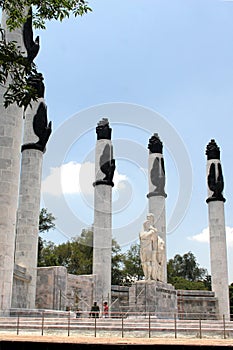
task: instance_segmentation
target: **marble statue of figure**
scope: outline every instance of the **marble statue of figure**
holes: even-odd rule
[[[157,247],[157,229],[154,227],[153,222],[153,217],[149,214],[148,216],[147,214],[147,219],[144,223],[143,226],[143,230],[140,234],[140,257],[145,278],[147,280],[155,279],[155,277],[157,269],[157,261],[156,257]]]
[[[139,236],[140,238],[140,257],[143,270],[145,276],[145,280],[156,280],[163,281],[163,270],[165,254],[165,246],[164,242],[160,236],[158,235],[157,230],[154,225],[154,218],[153,214],[148,214],[146,220],[143,225],[143,229]]]

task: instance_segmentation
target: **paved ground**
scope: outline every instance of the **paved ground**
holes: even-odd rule
[[[233,347],[233,339],[184,339],[186,338],[175,339],[165,338],[167,339],[159,338],[150,338],[152,339],[144,338],[101,338],[81,337],[77,337],[69,336],[71,337],[51,336],[40,336],[18,335],[0,334],[0,341],[20,341],[24,342],[31,341],[38,342],[59,343],[88,344],[117,344],[121,345],[128,344],[148,344],[152,344],[159,345],[157,344],[170,345],[189,345],[196,346],[194,345],[203,346],[220,346]]]

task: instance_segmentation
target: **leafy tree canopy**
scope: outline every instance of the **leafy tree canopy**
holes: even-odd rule
[[[200,289],[210,289],[210,283],[211,285],[210,277],[206,269],[200,267],[194,254],[190,252],[190,251],[182,256],[178,254],[172,259],[169,260],[167,266],[167,271],[168,283],[171,283],[177,289],[192,289],[196,290]]]
[[[123,285],[130,285],[135,281],[142,280],[144,276],[141,263],[140,256],[140,245],[138,244],[132,244],[130,248],[123,256],[123,263],[124,265],[122,273],[123,275]]]
[[[0,64],[1,68],[0,73],[0,84],[4,85],[8,82],[4,96],[4,104],[5,108],[14,103],[15,103],[20,107],[24,107],[24,111],[32,101],[36,101],[38,97],[38,90],[33,86],[32,81],[36,81],[38,78],[37,66],[33,62],[29,62],[24,53],[16,42],[7,42],[5,36],[4,30],[0,27],[1,36],[0,41]],[[46,28],[45,24],[46,20],[58,20],[63,21],[63,19],[67,18],[72,14],[75,16],[81,16],[91,10],[86,0],[47,0],[43,1],[39,0],[0,0],[0,8],[5,11],[7,15],[7,19],[6,23],[9,30],[13,30],[23,25],[29,16],[27,12],[30,6],[32,9],[32,23],[35,28],[45,29]]]
[[[55,218],[52,214],[53,213],[49,213],[46,208],[42,208],[39,215],[39,233],[47,232],[51,229],[54,229],[55,227],[55,222],[54,224]],[[41,254],[42,250],[44,247],[44,242],[40,236],[39,235],[38,242],[38,266],[40,266],[42,257]],[[51,244],[53,243],[51,242],[50,242]]]
[[[210,290],[210,288],[209,284],[206,283],[206,281],[190,281],[182,277],[174,277],[170,283],[174,286],[176,290]]]
[[[50,229],[54,229],[55,227],[55,222],[54,224],[55,218],[52,214],[51,212],[50,214],[46,208],[42,208],[40,212],[39,219],[39,231],[40,233],[44,232],[48,232]]]
[[[33,6],[33,24],[35,28],[46,29],[45,22],[47,20],[58,20],[62,21],[63,19],[68,18],[72,13],[75,17],[77,16],[81,16],[90,11],[92,9],[88,6],[88,2],[85,0],[47,0],[43,1],[39,0],[0,0],[0,6],[6,13],[8,17],[7,20],[7,25],[10,30],[14,29],[21,26],[25,22],[27,17],[27,13],[25,13],[25,8],[28,8],[29,6]]]
[[[93,232],[90,230],[83,229],[80,236],[75,237],[69,241],[61,244],[57,245],[51,242],[44,242],[44,246],[41,252],[41,258],[38,262],[38,266],[66,266],[68,273],[80,275],[85,274],[92,274],[93,248]],[[119,273],[121,258],[120,247],[114,239],[112,242],[112,278],[113,284],[119,284],[120,273]]]
[[[121,249],[119,245],[115,239],[113,239],[112,250],[112,285],[123,285],[122,262],[123,260],[123,254],[121,253]]]

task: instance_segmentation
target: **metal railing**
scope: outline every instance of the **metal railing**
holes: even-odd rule
[[[25,317],[20,312],[16,315],[8,317],[0,317],[0,333],[28,334],[47,335],[80,336],[96,337],[100,336],[123,337],[143,337],[154,338],[158,337],[183,338],[217,338],[222,339],[233,338],[233,323],[223,315],[220,319],[212,320],[204,318],[199,314],[187,314],[176,313],[172,314],[164,313],[153,313],[113,312],[109,313],[109,317],[97,313],[93,316],[90,312],[80,312],[76,318],[76,312],[64,312],[62,317],[53,317],[53,314],[49,315],[48,311],[40,311],[37,316],[29,317]]]

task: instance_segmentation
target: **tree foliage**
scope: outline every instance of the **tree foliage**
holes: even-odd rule
[[[37,0],[0,0],[0,6],[6,13],[8,17],[7,20],[7,25],[10,30],[12,30],[23,25],[25,22],[27,17],[27,13],[25,13],[25,8],[28,8],[29,6],[33,6],[33,24],[35,28],[45,29],[46,25],[45,24],[46,20],[58,20],[62,21],[67,18],[72,14],[76,17],[77,16],[81,16],[90,11],[92,9],[88,6],[88,2],[85,0],[43,0],[45,1]]]
[[[54,229],[55,227],[55,222],[54,224],[55,218],[51,212],[50,214],[46,208],[42,208],[39,215],[39,233],[47,232],[51,229]],[[38,266],[40,266],[42,257],[41,254],[42,254],[42,250],[44,247],[44,242],[40,236],[39,235],[38,242]],[[51,242],[50,242],[51,244],[53,243]]]
[[[93,232],[90,230],[83,229],[81,235],[73,238],[71,240],[61,244],[57,245],[51,242],[44,242],[44,246],[41,252],[41,257],[38,266],[63,266],[67,268],[68,273],[79,275],[92,273],[93,249]],[[112,242],[112,278],[113,284],[118,284],[120,278],[119,269],[121,258],[120,247],[114,239]]]
[[[112,285],[122,285],[123,283],[122,264],[123,258],[123,254],[121,253],[121,249],[119,245],[116,241],[117,240],[113,239],[112,250]]]
[[[7,107],[15,102],[20,107],[24,106],[25,108],[30,104],[31,100],[35,101],[37,98],[37,92],[30,83],[30,80],[36,78],[38,74],[34,63],[29,63],[27,59],[20,50],[19,46],[17,46],[16,42],[11,41],[6,43],[5,34],[3,30],[1,32],[2,37],[0,43],[0,64],[1,68],[0,73],[0,83],[5,85],[9,77],[9,82],[7,86],[7,89],[4,95],[4,106]],[[28,74],[28,73],[30,73],[30,79]]]
[[[144,275],[143,272],[140,257],[140,245],[138,244],[132,244],[130,248],[123,256],[123,262],[124,266],[122,271],[123,275],[123,285],[130,285],[135,281],[142,280]]]
[[[73,238],[70,241],[57,245],[52,242],[43,241],[42,249],[39,255],[38,266],[63,266],[67,268],[68,273],[80,275],[83,274],[92,274],[93,250],[93,232],[90,230],[83,229],[81,235]],[[118,243],[113,238],[112,243],[112,285],[131,285],[133,281],[139,280],[143,278],[143,274],[140,260],[139,249],[139,245],[136,244],[131,246],[129,250],[124,254],[121,253],[121,249]]]
[[[0,64],[1,68],[0,73],[0,84],[6,85],[6,91],[4,95],[4,104],[5,108],[14,103],[15,103],[20,107],[24,107],[24,111],[32,101],[36,101],[38,97],[38,91],[33,86],[32,81],[38,79],[37,67],[33,62],[29,62],[16,42],[6,42],[5,31],[0,27],[1,36],[0,43]],[[6,24],[10,31],[23,26],[27,19],[28,15],[27,11],[29,7],[33,7],[32,22],[35,28],[45,29],[46,28],[45,24],[46,20],[58,20],[62,21],[64,18],[68,18],[72,13],[75,16],[81,16],[91,10],[86,0],[48,0],[44,1],[38,0],[0,0],[0,8],[6,12],[7,18]]]
[[[40,212],[39,219],[39,231],[40,233],[44,232],[48,232],[50,229],[54,229],[55,227],[55,222],[54,224],[55,218],[52,214],[51,212],[50,214],[46,208],[42,208]]]
[[[38,266],[66,266],[68,273],[80,275],[92,273],[93,245],[93,231],[83,229],[80,235],[63,244],[56,245],[52,242],[43,242],[43,247],[38,264]],[[189,252],[182,256],[177,254],[174,258],[169,260],[167,265],[168,279],[168,283],[171,283],[176,289],[191,290],[211,290],[211,276],[209,276],[206,269],[200,267],[193,253]],[[114,239],[112,242],[112,284],[130,286],[134,281],[142,280],[144,276],[140,258],[140,244],[134,244],[123,254],[118,243]],[[233,286],[232,288],[232,296],[233,294]]]
[[[167,271],[168,283],[171,283],[177,289],[201,290],[206,289],[210,289],[210,278],[206,269],[200,267],[194,254],[190,252],[190,251],[182,256],[178,254],[172,259],[169,260],[167,266]]]
[[[210,290],[210,286],[203,281],[190,281],[182,277],[175,277],[168,283],[170,283],[174,286],[176,290]]]

